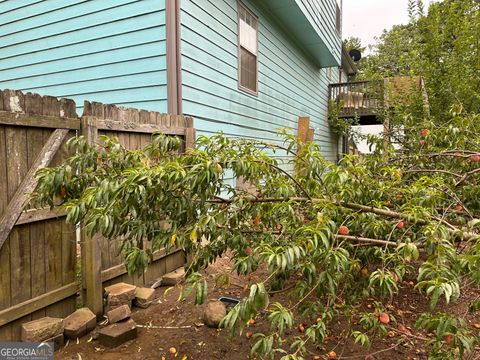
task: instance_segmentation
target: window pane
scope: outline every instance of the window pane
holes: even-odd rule
[[[252,24],[250,24],[241,19],[240,20],[239,29],[240,37],[239,35],[240,41],[240,45],[248,50],[254,54],[257,54],[257,27],[256,20],[247,13],[247,16],[250,16],[251,20],[256,22]]]
[[[257,91],[257,67],[256,56],[242,47],[240,49],[240,85],[245,88],[246,88],[255,92]]]

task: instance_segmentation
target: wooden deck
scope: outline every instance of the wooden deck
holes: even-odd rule
[[[344,118],[363,117],[376,117],[376,110],[383,105],[384,92],[383,87],[383,81],[358,81],[354,82],[329,84],[329,97],[330,101],[340,105],[339,116]]]

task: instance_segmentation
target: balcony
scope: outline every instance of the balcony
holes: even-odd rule
[[[344,83],[329,84],[329,95],[330,103],[339,105],[339,117],[344,118],[358,118],[361,125],[371,125],[380,123],[377,116],[379,109],[383,107],[384,97],[384,80],[377,81],[359,81]]]

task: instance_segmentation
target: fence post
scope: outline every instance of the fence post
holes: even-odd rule
[[[86,306],[98,316],[103,314],[103,292],[101,274],[102,267],[101,264],[101,254],[97,234],[89,238],[82,226],[81,234],[82,246],[83,244],[81,253],[82,257],[82,263],[83,283],[86,290]],[[90,145],[96,144],[98,135],[98,130],[96,124],[96,117],[85,116],[81,118],[81,133]]]
[[[184,135],[185,143],[185,149],[192,148],[193,148],[195,144],[196,132],[194,127],[193,126],[193,118],[191,117],[185,117],[185,131]]]
[[[298,121],[297,136],[298,141],[299,141],[297,150],[297,154],[300,155],[302,151],[302,145],[308,142],[309,138],[310,128],[310,117],[306,116],[307,117],[299,117]],[[295,165],[295,171],[298,175],[299,173],[299,166],[298,159]]]

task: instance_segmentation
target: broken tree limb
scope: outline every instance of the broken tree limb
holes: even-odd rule
[[[371,213],[384,217],[402,220],[406,220],[412,223],[420,225],[427,225],[428,221],[424,219],[418,219],[414,218],[410,215],[386,209],[378,208],[371,206],[348,202],[333,202],[338,206],[362,212]],[[252,197],[250,198],[243,198],[244,201],[249,201],[253,203],[273,203],[290,202],[315,203],[322,204],[333,203],[327,199],[310,198],[301,197],[279,198],[260,198]],[[462,239],[466,241],[480,237],[479,234],[464,231],[443,220],[430,215],[431,219],[446,225],[448,232],[455,235],[462,235]],[[208,201],[212,203],[233,203],[235,200],[216,197],[216,198]]]

